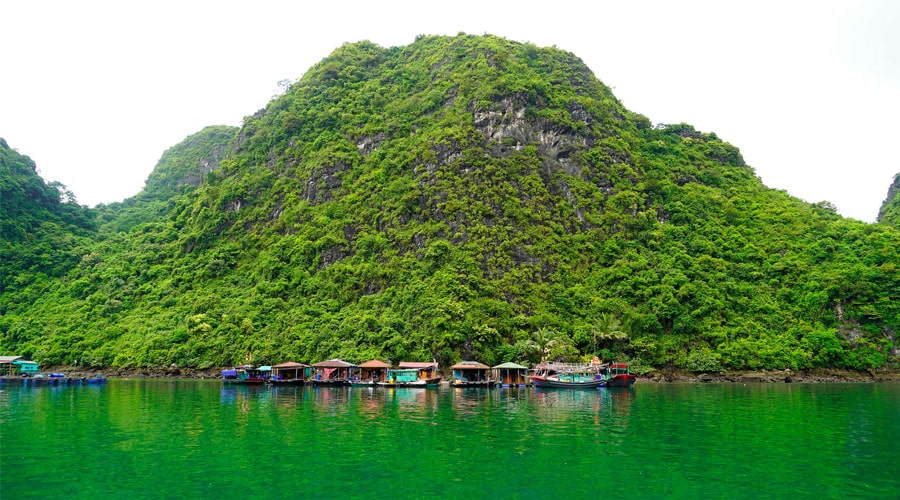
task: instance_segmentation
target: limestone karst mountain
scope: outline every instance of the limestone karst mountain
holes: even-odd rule
[[[421,37],[408,46],[385,48],[366,42],[344,45],[312,68],[284,94],[245,120],[239,131],[221,129],[206,142],[188,141],[165,160],[179,169],[154,171],[144,193],[120,205],[99,208],[94,228],[74,239],[61,227],[57,250],[74,256],[53,273],[42,273],[42,263],[16,260],[44,237],[5,247],[12,259],[3,264],[16,275],[4,277],[0,350],[26,354],[42,362],[107,366],[222,366],[250,359],[257,362],[387,359],[438,359],[445,367],[462,358],[489,363],[538,359],[543,352],[563,361],[595,356],[632,360],[636,366],[711,370],[733,368],[879,367],[896,361],[900,308],[898,275],[900,232],[894,227],[843,219],[824,204],[809,204],[764,186],[734,146],[685,124],[655,125],[648,118],[627,110],[573,53],[487,36],[453,37]],[[618,335],[603,331],[612,318]]]

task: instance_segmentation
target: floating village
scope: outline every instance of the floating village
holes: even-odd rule
[[[610,387],[630,387],[636,378],[630,371],[629,363],[602,363],[596,358],[589,363],[579,364],[543,362],[531,368],[510,362],[491,367],[476,361],[463,361],[449,367],[450,377],[445,381],[437,362],[400,362],[395,366],[381,360],[373,359],[357,365],[340,359],[332,359],[308,365],[295,362],[288,362],[272,366],[242,365],[222,371],[222,381],[227,384],[249,384],[382,387],[399,388],[431,388],[446,384],[457,388],[528,387],[571,389],[590,389]]]
[[[463,361],[449,367],[450,376],[445,380],[437,362],[401,362],[395,365],[376,359],[357,364],[338,359],[331,359],[309,365],[295,362],[258,366],[246,364],[222,370],[221,381],[228,385],[303,385],[339,387],[343,386],[405,388],[436,388],[443,384],[458,388],[526,387],[569,389],[587,389],[621,387],[630,387],[636,379],[628,363],[614,362],[604,363],[595,357],[591,362],[582,364],[543,362],[530,368],[519,364],[508,362],[492,367],[476,361]],[[91,377],[69,377],[62,373],[41,373],[37,363],[18,356],[0,356],[0,382],[30,385],[58,385],[103,384],[107,379],[99,375]]]
[[[43,373],[39,371],[39,364],[20,356],[0,356],[0,383],[6,384],[13,383],[20,383],[24,385],[61,385],[102,384],[106,382],[106,378],[99,375],[88,377],[69,377],[62,373]]]

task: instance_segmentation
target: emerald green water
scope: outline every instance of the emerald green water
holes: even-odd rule
[[[217,381],[112,380],[104,386],[42,387],[0,386],[0,498],[215,498],[310,497],[591,498],[599,496],[705,498],[898,498],[900,493],[898,466],[900,435],[900,384],[638,384],[631,390],[438,389],[274,388],[224,387]]]

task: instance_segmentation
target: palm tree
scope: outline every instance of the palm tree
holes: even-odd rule
[[[628,338],[627,334],[622,330],[622,326],[616,315],[609,313],[601,313],[598,318],[597,324],[592,328],[593,338],[593,347],[595,354],[597,351],[597,343],[598,337],[601,341],[610,341],[623,340]]]
[[[535,347],[541,354],[541,363],[545,362],[557,340],[558,333],[555,329],[547,327],[541,327],[532,334],[532,339],[531,341]]]

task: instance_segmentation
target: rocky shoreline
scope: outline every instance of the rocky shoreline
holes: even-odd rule
[[[639,382],[662,383],[684,382],[693,383],[869,383],[900,382],[900,370],[874,370],[860,371],[836,369],[825,369],[801,371],[783,370],[704,372],[700,373],[672,370],[657,370],[637,378]],[[186,367],[103,368],[92,368],[69,366],[45,367],[42,371],[46,373],[63,373],[72,378],[85,378],[99,375],[114,379],[220,379],[222,368],[201,369]]]
[[[81,366],[53,366],[51,367],[42,367],[42,372],[49,373],[64,373],[67,377],[78,378],[85,378],[98,375],[113,379],[220,379],[222,368],[201,369],[186,367],[154,367],[132,368],[109,367],[105,368],[89,368]]]
[[[647,376],[637,378],[641,381],[662,383],[667,382],[738,383],[867,383],[900,382],[900,370],[870,370],[862,371],[838,369],[823,369],[800,371],[787,370],[780,370],[705,372],[700,373],[677,371],[655,371]]]

